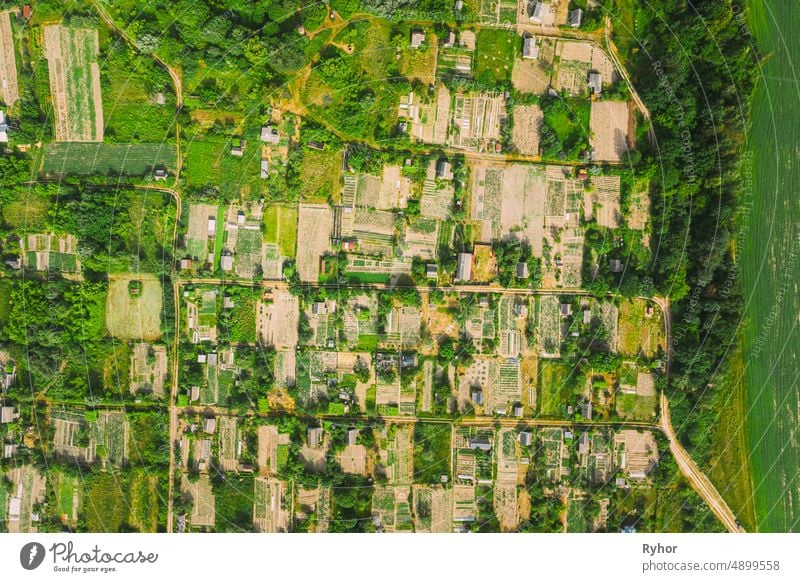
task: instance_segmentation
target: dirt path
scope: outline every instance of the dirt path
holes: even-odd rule
[[[698,467],[677,439],[670,421],[669,404],[667,397],[662,393],[660,402],[661,414],[661,430],[668,438],[670,445],[670,450],[683,474],[727,529],[730,533],[741,533],[745,531],[741,526],[733,513],[723,498],[708,478]]]
[[[642,114],[646,123],[648,124],[648,137],[651,143],[656,143],[656,138],[649,110],[639,96],[633,84],[627,71],[621,62],[618,55],[618,51],[611,37],[612,26],[610,17],[606,16],[605,21],[604,34],[604,41],[607,53],[610,57],[615,67],[626,83],[628,87],[631,97]]]
[[[154,53],[150,53],[149,56],[165,68],[172,78],[176,93],[176,101],[177,109],[181,108],[183,103],[182,94],[182,82],[177,70],[169,65]],[[103,21],[108,26],[124,39],[131,46],[138,51],[134,40],[129,37],[125,31],[118,27],[110,16],[100,4],[99,0],[92,0],[92,4]]]

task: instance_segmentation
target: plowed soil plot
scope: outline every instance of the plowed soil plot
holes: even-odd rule
[[[9,11],[0,12],[0,100],[7,106],[12,106],[19,98],[16,65],[12,31]]]
[[[116,277],[110,281],[106,309],[106,325],[110,334],[115,337],[123,339],[139,339],[150,340],[157,339],[161,334],[162,289],[159,281],[154,277],[146,275],[127,275]],[[139,283],[139,289],[137,293],[134,281]]]
[[[627,137],[629,112],[627,103],[623,101],[594,101],[591,106],[590,129],[593,154],[592,159],[596,161],[619,162],[627,149]]]
[[[538,105],[531,105],[515,106],[514,111],[513,144],[521,154],[533,156],[538,155],[539,151],[539,128],[543,117],[541,109]]]
[[[333,218],[331,210],[327,205],[320,205],[300,204],[299,209],[299,216],[298,229],[302,242],[298,245],[297,256],[297,270],[302,282],[317,282],[319,278],[320,258],[329,248],[329,241],[333,226]]]
[[[77,141],[82,142],[103,140],[103,115],[99,68],[97,61],[99,49],[98,33],[96,29],[89,29],[66,27],[59,25],[44,26],[44,36],[45,54],[48,64],[50,85],[55,117],[55,141]]]

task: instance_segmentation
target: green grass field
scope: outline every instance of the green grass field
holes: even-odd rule
[[[321,151],[305,148],[303,156],[303,160],[300,167],[301,193],[303,200],[311,202],[325,202],[333,193],[334,185],[338,182],[341,163],[341,152],[329,150]]]
[[[155,166],[163,166],[173,171],[176,166],[176,151],[174,145],[163,143],[116,144],[94,143],[54,143],[45,145],[42,173],[46,175],[65,175],[69,174],[86,175],[103,175],[116,176],[120,175],[143,176],[150,174]]]
[[[440,483],[440,477],[444,474],[450,476],[451,454],[451,426],[447,424],[432,424],[417,422],[414,428],[414,476],[415,482],[424,483]]]
[[[287,205],[271,204],[264,209],[263,220],[265,227],[264,242],[270,244],[278,244],[280,254],[285,257],[294,257],[296,248],[297,240],[298,210],[296,205]]]
[[[543,416],[554,417],[559,417],[563,416],[563,411],[569,396],[570,391],[566,383],[566,371],[561,363],[548,360],[544,360],[540,362],[538,395],[539,399],[539,414]]]
[[[200,187],[218,184],[221,176],[220,163],[223,153],[224,143],[205,141],[190,141],[184,144],[185,157],[184,168],[187,185],[191,187]]]
[[[513,67],[513,63],[520,40],[515,33],[501,29],[494,30],[490,29],[482,29],[478,35],[476,45],[476,56],[473,63],[476,79],[486,82],[501,82],[510,79]]]
[[[787,121],[800,119],[800,104],[796,90],[798,75],[794,64],[800,60],[800,40],[794,32],[800,25],[800,16],[795,3],[778,0],[749,0],[747,4],[751,29],[759,44],[761,54],[770,56],[762,65],[762,80],[758,83],[753,106],[748,148],[752,156],[753,190],[745,192],[744,204],[753,203],[752,210],[742,226],[748,228],[746,242],[738,253],[746,305],[745,317],[751,324],[744,336],[745,378],[748,396],[747,420],[757,521],[760,531],[786,532],[800,530],[800,492],[796,485],[800,467],[800,442],[796,437],[797,411],[800,406],[798,371],[800,367],[800,329],[797,324],[800,298],[795,289],[800,272],[796,256],[800,249],[800,200],[793,186],[800,182],[800,167],[797,163],[797,144],[800,139],[798,124]]]

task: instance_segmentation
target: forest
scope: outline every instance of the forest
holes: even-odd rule
[[[634,16],[640,36],[638,46],[647,45],[647,51],[628,45],[625,56],[636,86],[652,117],[657,143],[641,142],[642,159],[636,172],[651,177],[654,190],[653,220],[658,239],[654,240],[651,273],[656,292],[671,298],[673,346],[669,391],[674,425],[680,429],[680,437],[701,460],[709,454],[712,433],[708,428],[716,415],[714,391],[708,389],[717,375],[725,369],[727,348],[740,320],[742,303],[731,248],[735,215],[740,194],[739,157],[747,110],[745,103],[752,90],[754,79],[753,54],[746,43],[742,43],[735,15],[733,0],[695,2],[690,9],[683,0],[658,0],[645,7],[637,5]],[[620,12],[614,16],[619,19],[631,17]]]

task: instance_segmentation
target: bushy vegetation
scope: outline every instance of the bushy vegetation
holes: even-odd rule
[[[741,302],[730,244],[734,227],[734,214],[741,189],[737,155],[745,121],[739,114],[742,96],[749,95],[753,86],[753,56],[748,44],[741,42],[739,26],[730,2],[696,2],[693,11],[684,11],[681,0],[660,0],[647,6],[635,5],[633,17],[649,50],[625,55],[633,71],[634,83],[652,115],[658,145],[641,142],[642,160],[636,173],[651,177],[658,203],[653,206],[654,232],[660,232],[658,250],[653,259],[650,273],[657,291],[672,298],[673,355],[670,381],[673,421],[682,438],[701,459],[709,452],[711,425],[719,410],[712,408],[707,387],[722,366],[740,320]],[[618,12],[614,18],[630,20],[632,15]],[[660,15],[673,15],[668,25]],[[706,23],[703,27],[696,26],[699,19]],[[678,37],[669,30],[682,30]]]

